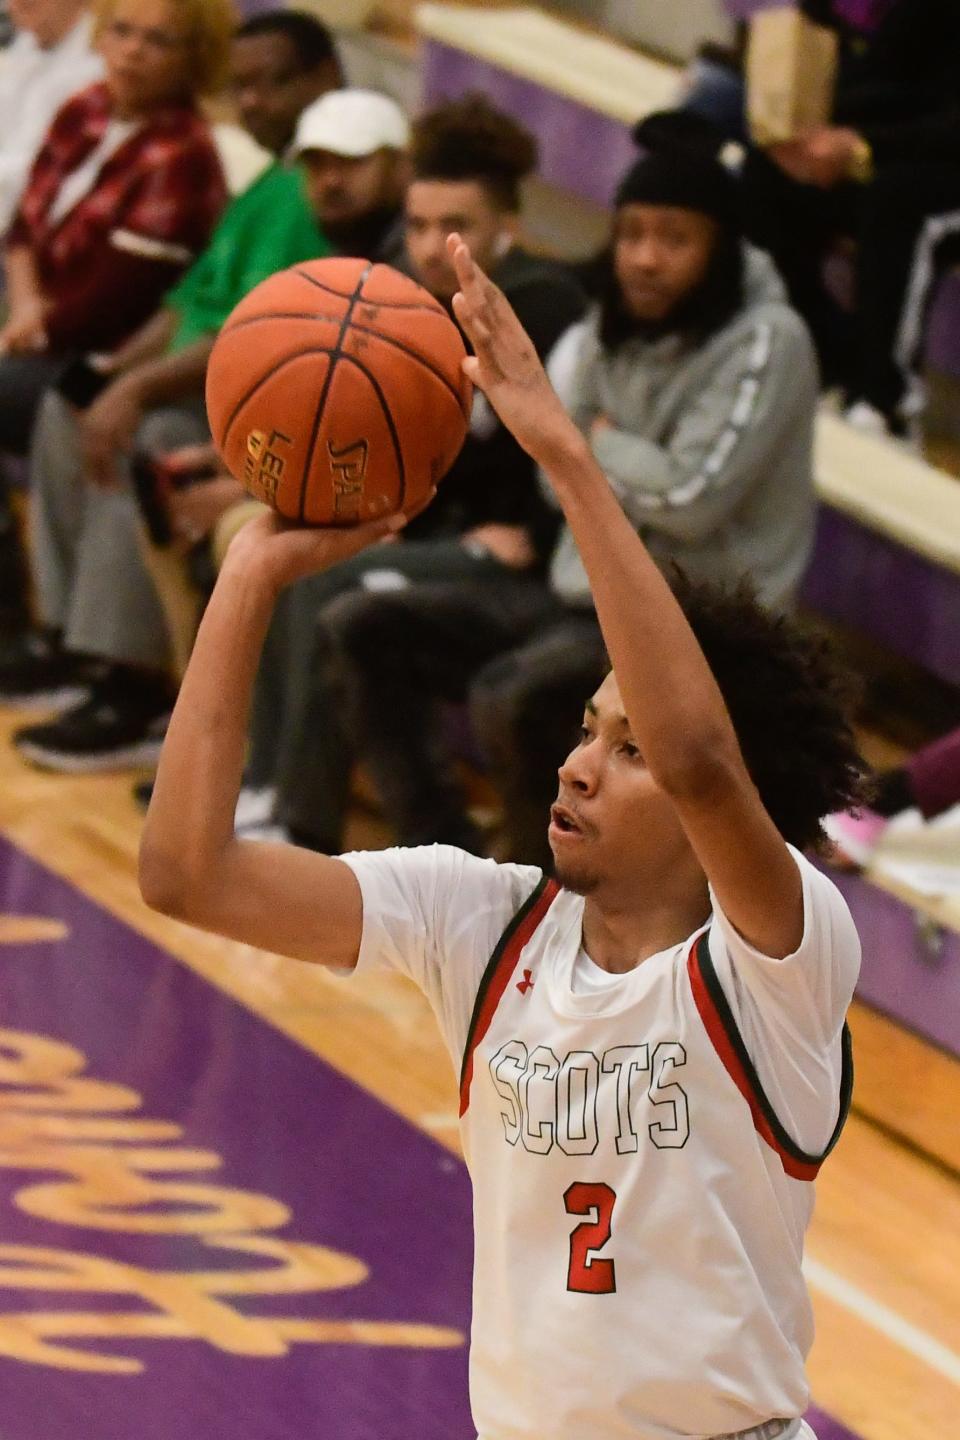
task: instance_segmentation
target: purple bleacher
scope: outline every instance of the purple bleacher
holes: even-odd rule
[[[863,964],[857,988],[857,997],[960,1059],[956,1018],[960,997],[960,935],[947,927],[933,923],[927,913],[874,886],[866,877],[829,870],[829,874],[844,895],[856,922],[863,948]]]
[[[869,636],[896,654],[915,663],[952,685],[960,685],[960,650],[957,645],[957,617],[960,612],[960,576],[853,517],[822,503],[818,514],[815,550],[802,587],[802,600],[814,612]]]
[[[623,173],[637,155],[626,125],[550,88],[455,47],[427,38],[421,42],[421,94],[425,107],[477,90],[535,132],[540,148],[539,174],[549,183],[600,206],[607,206]]]
[[[774,8],[784,8],[795,4],[795,0],[724,0],[725,8],[734,20],[746,20],[752,17],[758,10]]]

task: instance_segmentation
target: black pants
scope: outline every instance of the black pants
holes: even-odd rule
[[[279,819],[330,851],[340,847],[351,761],[362,757],[370,770],[387,815],[403,845],[442,842],[476,848],[480,841],[466,815],[464,797],[456,775],[444,705],[465,702],[476,677],[490,661],[519,646],[556,612],[556,603],[541,581],[500,568],[481,577],[449,583],[421,583],[388,594],[353,589],[326,605],[319,618],[309,703],[303,716],[299,748],[280,778]]]
[[[849,372],[853,341],[853,320],[828,290],[824,275],[824,260],[839,234],[852,234],[856,226],[856,206],[860,198],[855,187],[848,185],[832,191],[790,180],[762,151],[750,148],[744,168],[742,186],[746,233],[756,246],[770,253],[785,283],[792,303],[808,324],[817,352],[825,386],[845,381]]]
[[[947,260],[958,231],[949,212],[960,209],[960,162],[920,161],[881,168],[872,184],[827,190],[794,182],[760,151],[750,150],[744,171],[744,197],[747,234],[759,247],[770,251],[783,277],[793,304],[809,325],[817,350],[825,385],[842,384],[851,399],[864,398],[885,414],[893,414],[906,386],[905,365],[917,359],[900,351],[899,338],[907,304],[920,312],[918,340],[938,265]],[[857,244],[855,314],[846,311],[828,289],[823,270],[827,257],[840,235],[852,236]],[[939,216],[940,225],[927,223]]]
[[[263,649],[254,692],[247,783],[256,786],[276,785],[285,793],[295,794],[313,720],[322,703],[315,696],[324,691],[329,645],[328,627],[320,625],[318,616],[338,597],[356,591],[382,595],[421,583],[440,584],[495,580],[504,573],[501,565],[486,553],[477,553],[454,537],[401,542],[373,547],[336,566],[298,582],[280,595]]]
[[[856,347],[848,388],[851,398],[863,398],[886,415],[893,415],[903,395],[909,374],[919,367],[926,320],[937,279],[945,266],[960,256],[960,160],[955,163],[926,161],[886,168],[863,192],[858,263]]]
[[[0,452],[10,455],[23,456],[28,453],[34,424],[40,401],[44,393],[56,380],[67,363],[67,358],[42,352],[37,354],[7,355],[0,357]]]
[[[65,359],[41,353],[36,355],[9,355],[0,357],[0,624],[12,623],[19,626],[27,621],[27,567],[10,501],[9,478],[4,467],[4,456],[27,456],[38,406],[45,391],[55,380],[66,363]]]

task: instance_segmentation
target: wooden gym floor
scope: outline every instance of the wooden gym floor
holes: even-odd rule
[[[135,884],[139,822],[127,777],[67,779],[42,775],[19,763],[6,741],[22,715],[0,714],[0,1196],[0,1432],[6,1440],[168,1440],[182,1432],[198,1440],[469,1440],[464,1337],[468,1316],[469,1196],[458,1154],[453,1077],[424,1000],[400,979],[347,985],[323,972],[194,932],[145,910]],[[820,1440],[942,1440],[958,1431],[960,1364],[960,1064],[858,1005],[853,1020],[860,1075],[855,1114],[820,1180],[807,1262],[819,1329],[810,1367]],[[351,841],[379,843],[368,823]]]

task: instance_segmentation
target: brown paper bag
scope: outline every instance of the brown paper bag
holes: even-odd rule
[[[756,143],[765,146],[794,138],[804,130],[828,124],[832,111],[838,55],[838,41],[835,32],[813,22],[792,7],[760,11],[751,22],[747,58],[747,110],[750,133]]]

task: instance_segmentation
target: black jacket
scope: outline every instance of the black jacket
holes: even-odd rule
[[[832,0],[804,0],[803,8],[810,17],[836,30],[840,36],[841,58],[834,112],[834,123],[854,127],[871,145],[878,163],[932,159],[960,159],[960,0],[894,0],[874,32],[865,38],[848,28],[835,15]]]
[[[479,526],[496,523],[526,526],[543,567],[552,549],[558,525],[556,510],[544,503],[532,461],[498,419],[491,415],[488,426],[474,428],[467,436],[464,446],[430,506],[405,529],[405,535],[413,540],[458,535]],[[503,289],[542,359],[546,358],[561,334],[583,315],[586,302],[579,283],[568,269],[514,247],[491,276]]]

